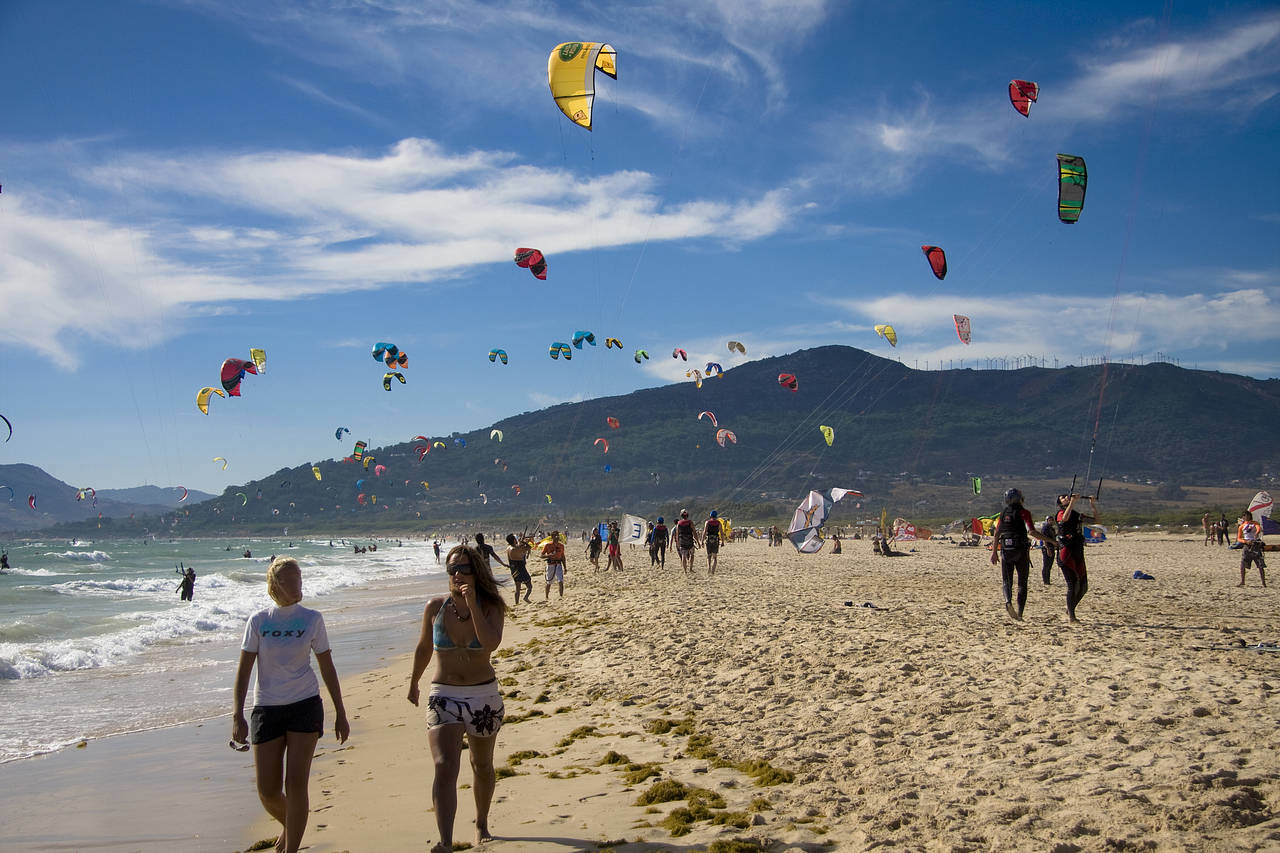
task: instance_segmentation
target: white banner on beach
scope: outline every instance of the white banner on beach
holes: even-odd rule
[[[623,518],[623,522],[619,530],[620,544],[636,544],[644,542],[646,533],[646,519],[627,514]]]

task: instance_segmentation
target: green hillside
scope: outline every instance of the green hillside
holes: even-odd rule
[[[1280,452],[1271,434],[1280,419],[1280,382],[1181,368],[1166,364],[1108,366],[1086,367],[921,371],[850,347],[828,346],[749,363],[696,386],[687,382],[521,414],[494,424],[506,437],[500,442],[489,439],[490,428],[431,439],[445,442],[418,461],[414,441],[371,449],[374,465],[321,461],[322,481],[314,479],[309,463],[245,484],[166,520],[189,533],[334,527],[384,529],[407,520],[529,523],[610,509],[670,511],[676,501],[769,514],[786,510],[809,489],[839,485],[882,495],[911,484],[961,492],[973,474],[995,482],[1020,478],[1068,485],[1074,475],[1104,476],[1113,482],[1264,486],[1280,475]],[[738,442],[721,448],[702,410],[711,410]],[[794,394],[778,386],[777,375],[796,374],[800,387]],[[818,429],[821,423],[835,428],[835,443],[828,448]],[[592,444],[598,436],[610,441],[608,454]],[[621,429],[607,427],[606,417],[618,418]],[[962,509],[939,506],[938,515]]]

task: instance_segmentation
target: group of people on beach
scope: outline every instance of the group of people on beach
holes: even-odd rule
[[[1049,586],[1052,561],[1055,557],[1066,584],[1066,605],[1069,623],[1077,623],[1076,607],[1089,589],[1084,549],[1084,524],[1097,518],[1097,501],[1095,496],[1083,496],[1074,493],[1058,495],[1056,516],[1049,518],[1038,528],[1030,512],[1023,504],[1023,495],[1019,489],[1011,488],[1004,493],[1004,506],[994,527],[994,538],[990,561],[1001,566],[1005,608],[1011,618],[1021,622],[1027,598],[1032,539],[1038,541],[1045,550],[1042,579]],[[1075,508],[1082,497],[1089,502],[1089,515],[1082,514]],[[1017,579],[1017,599],[1014,605],[1014,575]]]
[[[1217,521],[1211,521],[1210,513],[1206,512],[1202,517],[1202,525],[1204,533],[1204,545],[1207,546],[1216,542],[1220,546],[1226,545],[1228,541],[1229,524],[1225,514],[1221,514]]]
[[[422,701],[420,681],[434,659],[435,665],[426,697],[428,740],[435,768],[431,795],[439,837],[432,853],[453,851],[453,826],[457,808],[457,783],[464,743],[474,775],[477,844],[491,839],[487,818],[496,782],[493,755],[505,710],[490,657],[501,642],[508,607],[494,578],[491,560],[509,569],[515,582],[515,604],[529,602],[533,583],[526,565],[536,546],[532,536],[508,534],[505,558],[477,532],[473,545],[462,543],[449,549],[444,559],[449,591],[426,602],[407,689],[407,701],[418,707]],[[333,731],[341,744],[351,732],[322,614],[302,606],[302,572],[296,559],[281,557],[270,562],[266,588],[274,604],[252,615],[246,624],[235,681],[230,747],[240,751],[253,750],[257,790],[264,809],[283,827],[275,846],[282,853],[297,853],[309,818],[308,778],[316,744],[324,729],[324,708],[319,686],[322,679],[335,712]],[[711,574],[724,528],[714,510],[698,531],[684,509],[671,532],[660,517],[648,537],[653,565],[664,566],[667,541],[673,541],[685,571],[692,572],[693,552],[698,546],[707,549]],[[563,597],[565,541],[555,529],[536,552],[546,562],[544,600],[555,583]],[[255,701],[247,718],[245,712],[249,682],[256,667]],[[320,672],[319,680],[310,663],[313,653]],[[616,546],[616,524],[609,535]]]
[[[481,535],[449,549],[444,559],[449,592],[429,599],[424,609],[405,698],[416,707],[422,703],[420,683],[430,664],[435,663],[425,701],[429,743],[435,770],[431,796],[439,838],[431,853],[452,852],[458,780],[464,743],[474,775],[472,789],[476,810],[475,844],[492,839],[487,821],[496,783],[493,752],[506,711],[490,658],[501,642],[508,608],[492,572],[491,560],[508,568],[515,582],[515,604],[529,602],[533,583],[526,565],[536,546],[532,536],[508,534],[505,560]],[[302,573],[294,558],[273,559],[267,573],[267,588],[274,605],[251,615],[246,625],[234,687],[231,747],[246,752],[252,745],[258,794],[265,809],[283,827],[275,846],[281,853],[297,853],[309,818],[308,776],[317,741],[324,729],[324,709],[318,684],[323,680],[335,712],[333,728],[339,743],[345,743],[350,731],[322,614],[302,606]],[[1051,563],[1056,560],[1065,581],[1068,620],[1077,623],[1076,608],[1089,588],[1084,553],[1084,524],[1097,518],[1097,497],[1069,493],[1057,497],[1057,512],[1038,529],[1017,488],[1005,492],[1004,507],[995,526],[991,562],[1000,563],[1006,612],[1020,622],[1025,608],[1033,539],[1046,550],[1042,576],[1048,586]],[[712,575],[724,528],[714,510],[698,530],[683,509],[672,531],[659,516],[646,536],[653,566],[664,566],[667,543],[675,544],[684,572],[692,572],[693,551],[700,546],[708,550],[708,571]],[[544,599],[556,583],[563,597],[565,543],[557,529],[541,545],[538,555],[546,562]],[[1241,586],[1248,563],[1257,565],[1265,587],[1261,527],[1246,511],[1238,534],[1243,544]],[[243,711],[254,667],[258,672],[254,704],[248,719]],[[602,538],[597,530],[588,539],[588,556],[598,560]],[[610,543],[617,548],[617,524],[608,526]],[[320,680],[310,665],[313,653],[320,671]],[[1082,498],[1090,504],[1087,515],[1079,510]]]
[[[1051,569],[1056,559],[1066,584],[1066,604],[1069,623],[1077,623],[1076,608],[1088,590],[1084,530],[1085,524],[1097,520],[1097,497],[1068,494],[1058,495],[1056,515],[1047,517],[1037,530],[1030,512],[1025,508],[1021,491],[1012,487],[1004,493],[1004,507],[995,525],[991,564],[1001,564],[1003,591],[1006,610],[1013,619],[1021,622],[1026,602],[1032,538],[1042,547],[1042,581],[1047,587],[1051,582]],[[1241,553],[1239,588],[1245,586],[1247,570],[1252,566],[1257,566],[1262,586],[1266,587],[1264,548],[1261,526],[1246,509],[1238,522],[1237,536]],[[1224,541],[1227,524],[1225,515],[1217,522],[1209,522],[1209,513],[1202,517],[1206,546],[1214,534]],[[1089,514],[1082,514],[1076,508],[1082,497],[1089,502]],[[1017,579],[1015,607],[1013,591],[1015,574]]]
[[[659,516],[655,522],[648,522],[642,543],[650,558],[650,568],[664,569],[668,547],[674,547],[681,560],[682,571],[689,575],[693,572],[694,552],[700,548],[706,550],[708,575],[714,575],[717,567],[720,547],[726,539],[726,528],[717,511],[712,510],[700,529],[692,522],[687,509],[682,509],[673,530],[666,525],[664,516]],[[604,571],[624,569],[621,554],[620,528],[618,522],[606,522],[607,542],[603,539],[598,527],[585,534],[586,546],[585,554],[593,568],[600,570],[599,559],[602,554],[608,554]]]

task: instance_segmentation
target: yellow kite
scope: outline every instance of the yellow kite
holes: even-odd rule
[[[559,45],[551,51],[548,62],[548,83],[557,105],[570,120],[590,131],[592,127],[592,110],[595,93],[594,78],[597,69],[616,80],[616,50],[608,44],[587,42],[568,42]]]
[[[220,397],[225,398],[224,392],[220,389],[209,387],[204,387],[198,392],[196,400],[199,410],[206,415],[208,415],[208,405],[210,397],[215,394]]]

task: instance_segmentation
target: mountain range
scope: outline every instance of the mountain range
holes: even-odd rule
[[[104,518],[152,517],[186,504],[194,504],[215,497],[207,492],[191,491],[184,502],[178,503],[183,493],[180,487],[165,488],[147,485],[123,489],[101,489],[81,495],[81,490],[53,477],[39,467],[27,464],[0,465],[0,531],[18,531],[42,529],[61,522],[75,522],[96,519],[99,514]],[[36,506],[33,511],[28,502],[28,496],[36,496]]]
[[[193,532],[379,524],[421,518],[437,521],[492,518],[537,520],[579,510],[658,507],[684,502],[742,508],[792,505],[809,490],[837,485],[882,494],[904,482],[966,488],[974,478],[1057,480],[1065,490],[1074,478],[1152,484],[1252,487],[1273,484],[1280,475],[1280,448],[1273,435],[1280,418],[1280,381],[1189,369],[1165,363],[1022,368],[1010,370],[920,370],[854,348],[826,346],[742,364],[697,385],[691,381],[527,412],[477,430],[367,449],[372,462],[319,460],[320,481],[309,463],[279,470],[197,504],[195,494],[166,523]],[[718,445],[717,429],[728,429],[737,440]],[[796,377],[794,392],[778,379],[783,373]],[[834,432],[829,446],[821,425]]]

